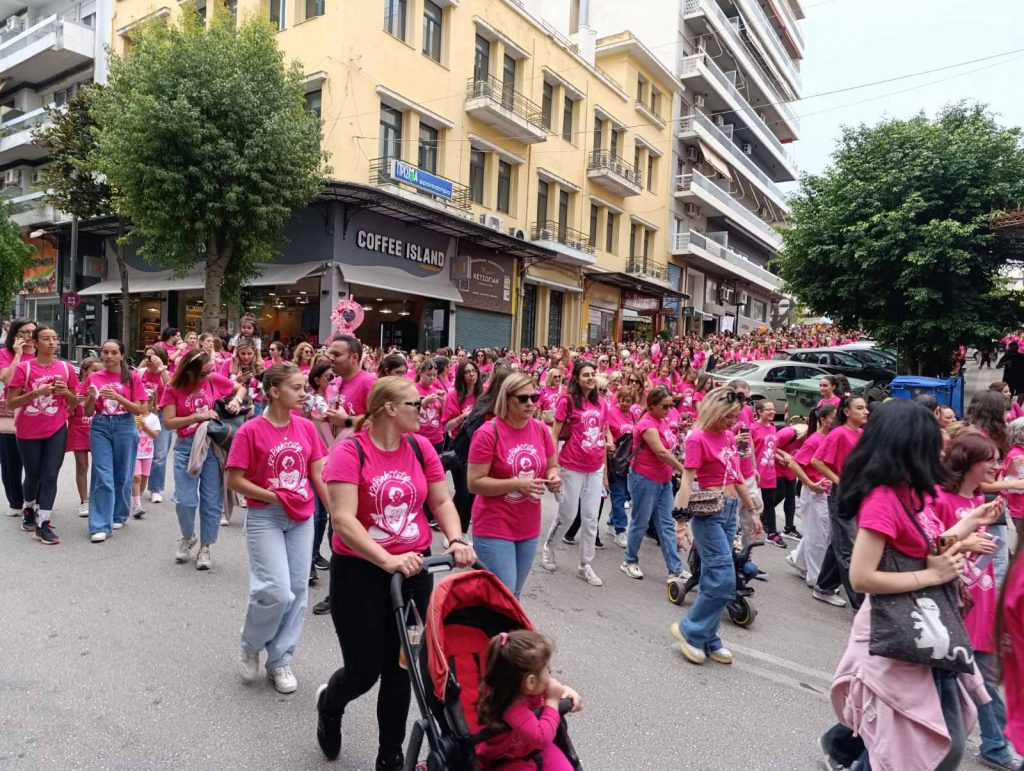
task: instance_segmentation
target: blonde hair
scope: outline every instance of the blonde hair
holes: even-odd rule
[[[698,413],[696,428],[709,431],[728,416],[731,411],[741,409],[740,403],[728,401],[728,397],[735,392],[727,387],[721,387],[711,390],[699,404],[697,409]]]
[[[366,414],[357,421],[355,427],[356,432],[362,430],[367,422],[379,417],[388,403],[397,403],[403,400],[407,390],[413,387],[413,383],[408,378],[401,376],[384,376],[375,382],[368,396]]]
[[[497,395],[493,410],[494,414],[498,417],[505,419],[508,413],[508,401],[512,394],[522,388],[529,385],[534,385],[530,374],[519,372],[514,372],[506,377],[501,386]]]
[[[312,365],[312,359],[315,354],[315,350],[312,345],[307,342],[301,342],[294,349],[292,357],[292,362],[296,364],[300,364],[300,355],[304,352],[308,350],[311,358],[310,362]]]
[[[974,425],[972,425],[959,420],[947,426],[945,430],[951,440],[969,434],[981,433]]]
[[[545,372],[543,385],[547,387],[551,387],[550,379],[553,374],[557,374],[561,377],[564,383],[565,378],[565,374],[560,367],[556,366],[549,369]]]

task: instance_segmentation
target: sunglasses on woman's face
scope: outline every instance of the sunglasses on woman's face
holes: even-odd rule
[[[541,398],[539,393],[534,393],[530,394],[516,394],[512,397],[519,401],[520,404],[525,405],[529,403],[537,404]]]
[[[745,404],[747,401],[747,397],[739,393],[733,392],[728,392],[724,395],[723,400],[731,404]]]
[[[411,401],[401,402],[401,404],[408,406],[414,407],[418,412],[421,408],[422,400],[417,400],[415,401]]]
[[[630,378],[629,382],[632,384],[640,384],[642,380],[635,378]]]

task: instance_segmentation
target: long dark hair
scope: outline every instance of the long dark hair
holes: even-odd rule
[[[945,490],[952,493],[958,492],[967,473],[973,465],[999,457],[998,449],[992,440],[980,433],[974,431],[957,436],[946,449],[943,460],[944,464],[949,476],[944,486]]]
[[[595,406],[599,406],[599,390],[596,384],[588,396],[584,393],[579,381],[579,375],[584,369],[588,367],[597,371],[595,365],[588,361],[578,360],[573,366],[568,386],[568,391],[571,398],[576,409],[582,409],[584,399]]]
[[[457,402],[461,406],[470,393],[467,389],[465,378],[466,371],[471,368],[478,374],[471,395],[478,400],[483,390],[482,379],[479,370],[473,361],[467,359],[458,365],[455,376],[455,389]]]
[[[5,347],[8,352],[13,354],[14,350],[14,343],[17,339],[19,330],[26,325],[31,324],[36,325],[35,319],[21,318],[12,321],[9,327],[7,337],[5,341]]]
[[[209,356],[199,348],[189,351],[182,357],[170,382],[170,386],[176,390],[193,391],[200,381],[202,369],[210,360]]]
[[[831,404],[824,404],[810,411],[807,422],[809,436],[818,431],[820,422],[836,413],[836,406]]]
[[[1005,455],[1008,449],[1008,441],[1005,414],[1007,410],[1006,398],[1003,394],[993,391],[982,391],[973,396],[967,408],[964,418],[965,422],[986,433],[998,447],[1001,453]]]
[[[495,727],[501,725],[506,711],[522,696],[524,679],[531,674],[539,674],[549,663],[553,652],[551,645],[545,637],[537,632],[525,630],[516,630],[499,634],[491,639],[487,652],[485,670],[479,689],[480,697],[477,708],[480,726]]]
[[[852,451],[844,467],[843,482],[839,489],[838,513],[840,517],[849,519],[857,516],[862,500],[874,489],[881,486],[906,485],[922,504],[925,497],[933,495],[936,487],[945,482],[948,476],[941,462],[942,435],[934,416],[925,408],[911,401],[897,399],[882,404],[873,414],[866,426],[863,435]]]
[[[122,341],[113,338],[109,338],[102,344],[113,343],[117,345],[122,357],[120,365],[120,380],[123,385],[129,385],[131,381],[131,375],[132,371],[126,358],[125,353],[126,349]]]
[[[837,408],[837,413],[836,426],[846,425],[849,417],[847,410],[855,400],[859,399],[866,402],[863,396],[849,394],[843,396]]]
[[[478,410],[487,413],[493,413],[493,407],[497,400],[499,391],[504,382],[513,372],[510,367],[495,367],[492,371],[491,377],[489,378],[487,390],[481,393],[474,406],[474,412]]]
[[[384,356],[381,361],[378,368],[378,377],[384,377],[392,375],[394,371],[400,367],[406,367],[408,370],[408,363],[406,359],[403,355],[396,353],[391,353]]]

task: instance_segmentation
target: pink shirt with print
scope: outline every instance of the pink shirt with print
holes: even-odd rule
[[[85,383],[86,395],[90,386],[94,386],[101,391],[105,388],[111,388],[130,401],[139,403],[146,400],[147,396],[145,388],[138,372],[132,371],[129,376],[129,384],[122,383],[120,372],[111,372],[104,369],[89,376]],[[104,399],[101,394],[95,401],[95,416],[106,415],[129,414],[120,402],[110,399]]]
[[[643,437],[644,432],[653,428],[657,433],[663,446],[671,453],[676,447],[676,434],[668,419],[658,420],[649,413],[645,413],[636,424],[633,430],[635,458],[631,467],[633,471],[657,483],[665,483],[670,482],[674,473],[674,468],[655,455]]]
[[[606,405],[598,398],[598,405],[581,398],[581,406],[577,407],[568,395],[558,401],[555,408],[555,422],[568,423],[570,430],[570,437],[563,445],[559,453],[559,465],[566,469],[583,473],[590,473],[600,470],[604,465],[607,455],[605,440],[605,431],[607,424]]]
[[[696,470],[696,480],[699,487],[703,489],[738,483],[741,479],[735,436],[731,430],[717,433],[707,431],[703,429],[696,429],[686,438],[684,467]]]
[[[419,381],[414,384],[415,389],[423,401],[419,413],[419,433],[423,436],[434,446],[444,441],[444,432],[442,418],[444,411],[444,398],[445,394],[444,387],[435,381],[432,385],[428,386]],[[433,397],[428,402],[427,397]]]
[[[17,437],[27,439],[43,439],[51,437],[67,424],[69,416],[68,405],[63,395],[53,394],[38,396],[19,410],[15,418],[15,432]],[[9,388],[21,388],[23,393],[31,392],[60,378],[75,392],[79,386],[78,376],[68,363],[61,360],[55,360],[48,365],[43,365],[37,360],[20,362],[12,376]]]
[[[159,405],[161,409],[171,405],[176,406],[176,417],[187,417],[202,412],[212,410],[217,399],[225,397],[233,393],[236,387],[232,381],[218,374],[212,374],[200,383],[199,387],[191,391],[167,387],[162,397]],[[199,425],[194,423],[177,429],[177,436],[182,437],[192,436],[196,431]]]
[[[774,425],[757,422],[751,426],[751,432],[754,449],[755,468],[759,476],[759,487],[763,489],[771,489],[777,487],[777,477],[775,455],[777,445],[777,431]]]

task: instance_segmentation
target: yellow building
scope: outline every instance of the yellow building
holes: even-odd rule
[[[334,177],[321,203],[328,213],[302,213],[288,231],[294,243],[297,228],[324,229],[325,218],[333,224],[329,238],[297,239],[306,253],[285,258],[297,285],[311,281],[302,295],[326,298],[352,294],[366,306],[366,319],[358,334],[368,342],[423,348],[446,344],[540,346],[591,343],[639,325],[649,333],[663,324],[663,300],[679,299],[680,268],[668,268],[673,100],[680,82],[628,31],[597,40],[586,30],[570,40],[511,0],[275,0],[259,3],[242,0],[236,8],[209,11],[261,15],[280,28],[278,40],[287,60],[298,59],[307,73],[308,105],[320,115]],[[124,52],[133,28],[145,19],[179,14],[179,4],[150,0],[117,0],[113,20],[113,49]],[[261,315],[272,329],[288,306],[286,287],[268,284]],[[322,331],[333,301],[318,308]]]

